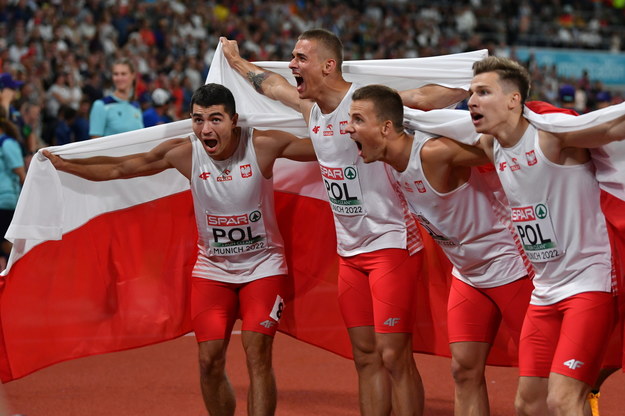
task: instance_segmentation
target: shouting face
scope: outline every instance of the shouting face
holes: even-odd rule
[[[320,89],[323,82],[324,72],[324,68],[326,61],[323,57],[323,53],[317,41],[313,40],[304,39],[297,42],[292,52],[293,57],[289,64],[289,66],[295,78],[297,85],[297,90],[301,99],[315,99],[319,94]]]
[[[476,75],[472,80],[470,90],[470,97],[468,101],[468,105],[474,126],[478,133],[491,134],[495,135],[506,126],[506,121],[510,118],[511,114],[510,110],[520,104],[520,94],[513,87],[510,83],[502,82],[499,76],[496,72],[487,72]]]
[[[350,109],[350,121],[347,130],[351,138],[355,142],[359,149],[359,154],[365,163],[368,163],[383,159],[386,147],[386,142],[383,133],[383,125],[378,118],[375,111],[374,103],[369,100],[357,100],[352,102]]]
[[[231,116],[225,112],[224,105],[216,105],[205,107],[194,104],[191,116],[192,118],[193,131],[197,137],[201,140],[208,155],[215,160],[223,160],[229,158],[234,152],[238,143],[238,136],[236,126],[238,115]]]

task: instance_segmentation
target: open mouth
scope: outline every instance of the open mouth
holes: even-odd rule
[[[204,144],[210,149],[212,149],[216,147],[218,143],[217,139],[206,139],[205,141],[204,139]]]
[[[355,142],[357,146],[360,151],[362,150],[362,144],[360,142],[356,141]]]
[[[302,87],[304,83],[304,79],[301,76],[297,75],[294,74],[294,76],[296,83],[298,91],[301,90]]]
[[[483,115],[477,113],[473,113],[472,112],[471,117],[473,121],[477,121],[483,118]]]

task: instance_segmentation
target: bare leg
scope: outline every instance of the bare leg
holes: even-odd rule
[[[394,416],[422,416],[424,408],[424,390],[421,378],[415,363],[412,348],[412,335],[409,333],[376,333],[377,347],[381,352],[383,363],[386,370],[390,376],[392,391],[392,407]]]
[[[200,382],[203,399],[210,416],[233,416],[235,411],[236,401],[233,389],[225,373],[226,350],[230,340],[214,340],[214,341],[199,342],[199,354]]]
[[[516,411],[518,416],[545,416],[549,415],[549,411],[547,407],[548,379],[540,377],[527,377],[523,376],[519,378],[519,383],[515,403]]]
[[[555,373],[551,373],[549,379],[549,392],[547,400],[548,406],[554,416],[583,416],[583,410],[590,387],[588,384],[570,377]]]
[[[249,331],[242,331],[242,339],[243,345],[246,355],[248,372],[250,379],[250,386],[248,394],[248,415],[253,416],[270,416],[275,414],[277,399],[277,391],[274,373],[272,367],[272,353],[273,337],[260,333]]]
[[[388,373],[384,367],[381,354],[376,347],[376,335],[372,326],[349,328],[348,331],[351,341],[355,364],[358,376],[359,386],[359,399],[361,414],[363,416],[386,416],[390,415],[391,409],[391,385]]]
[[[454,412],[455,416],[486,416],[490,415],[486,381],[485,380],[485,369],[486,361],[490,348],[490,344],[483,342],[456,342],[450,344],[450,348],[452,356],[452,374],[455,384],[455,403]]]

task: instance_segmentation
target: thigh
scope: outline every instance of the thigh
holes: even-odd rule
[[[560,333],[562,315],[555,305],[540,306],[536,305],[529,305],[527,310],[522,329],[519,346],[519,373],[521,377],[538,377],[547,379],[551,370],[551,365]]]
[[[191,288],[191,309],[192,323],[196,338],[198,342],[229,339],[234,323],[238,316],[238,289],[237,285],[201,278],[193,277]]]
[[[502,324],[505,325],[515,344],[518,345],[523,324],[533,288],[532,280],[526,276],[522,278],[502,286],[487,289],[487,294],[495,303],[500,311]]]
[[[484,342],[491,345],[498,330],[501,316],[499,309],[495,302],[485,294],[484,290],[473,287],[453,277],[448,300],[448,337],[450,343],[470,341],[471,342]]]
[[[240,313],[242,320],[242,331],[249,331],[264,334],[273,337],[277,331],[278,324],[283,312],[287,277],[283,275],[278,275],[261,278],[247,283],[243,285],[239,293]]]
[[[615,308],[615,299],[611,293],[601,292],[585,292],[569,298],[562,303],[563,318],[560,337],[553,361],[551,372],[567,376],[586,383],[592,386],[597,378],[608,345],[607,341],[613,329]]]
[[[380,333],[412,333],[415,316],[415,300],[416,282],[420,275],[422,264],[422,251],[410,256],[406,250],[392,249],[376,251],[376,258],[370,264],[369,276],[370,282],[375,332]]]
[[[338,302],[343,319],[347,328],[353,328],[365,326],[373,326],[373,312],[371,295],[369,283],[369,276],[362,269],[358,267],[353,257],[348,258],[340,258],[339,265],[338,288]]]

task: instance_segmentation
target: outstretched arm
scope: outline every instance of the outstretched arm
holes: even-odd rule
[[[292,134],[283,131],[275,130],[270,130],[264,131],[254,130],[254,144],[259,165],[265,177],[270,178],[272,174],[274,160],[280,157],[298,161],[311,161],[316,160],[316,155],[310,138],[299,138]]]
[[[301,103],[297,89],[292,85],[282,76],[270,71],[263,69],[244,59],[240,55],[237,42],[233,40],[229,40],[222,36],[220,39],[224,56],[232,68],[252,84],[256,91],[270,98],[281,102],[297,111],[302,112]]]
[[[444,108],[463,100],[469,96],[468,92],[460,88],[450,88],[435,84],[429,84],[418,88],[399,92],[403,102],[408,107],[427,111],[427,110]]]
[[[117,179],[123,179],[141,176],[146,176],[158,173],[169,168],[176,168],[180,170],[179,159],[176,155],[181,152],[174,152],[179,146],[189,142],[188,139],[172,139],[160,144],[148,152],[119,157],[109,157],[101,156],[79,159],[65,159],[44,149],[42,153],[50,160],[56,169],[65,172],[93,181],[103,181]]]
[[[625,114],[610,121],[582,130],[560,133],[553,133],[554,136],[560,140],[560,147],[595,148],[609,143],[615,141],[620,141],[625,140]]]

